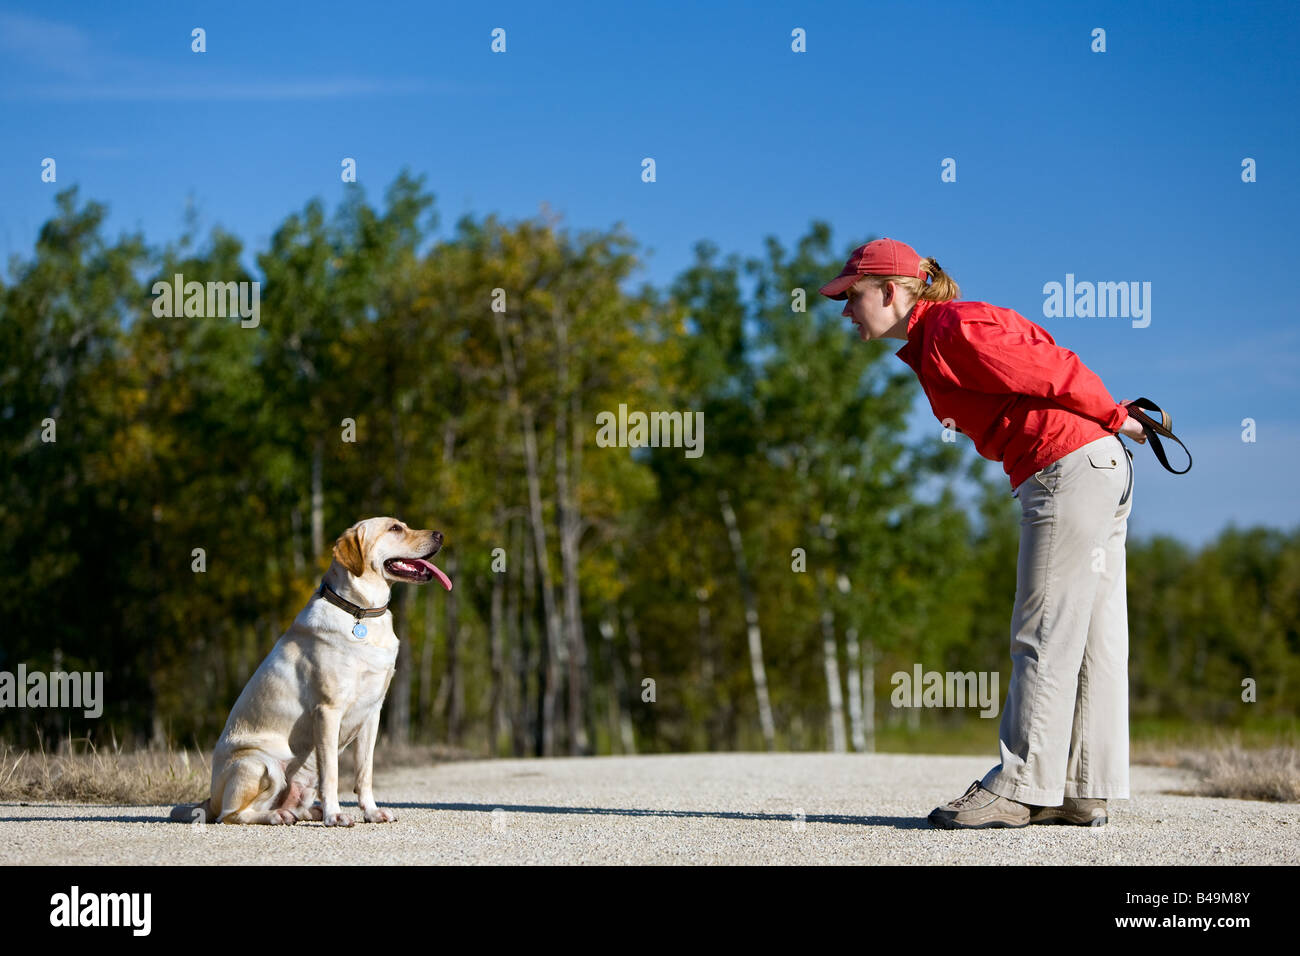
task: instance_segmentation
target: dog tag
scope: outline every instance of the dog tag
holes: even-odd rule
[[[358,639],[363,639],[367,636],[368,630],[364,624],[358,621],[352,630],[352,634]]]

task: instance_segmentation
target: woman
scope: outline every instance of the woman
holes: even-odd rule
[[[1073,352],[1057,346],[1049,333],[1012,310],[980,302],[955,301],[961,290],[933,258],[922,258],[905,243],[883,238],[856,248],[840,275],[819,290],[829,298],[847,301],[843,314],[854,322],[863,341],[892,338],[906,341],[896,354],[914,370],[938,420],[972,438],[979,455],[1002,462],[1022,511],[1016,594],[1011,627],[1012,673],[999,730],[1001,762],[954,801],[933,810],[928,820],[938,828],[1022,827],[1032,823],[1106,824],[1106,799],[1129,797],[1125,542],[1132,487],[1131,455],[1117,433],[1145,442],[1142,428]]]

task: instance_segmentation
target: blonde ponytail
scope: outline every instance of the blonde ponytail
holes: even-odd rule
[[[930,257],[922,260],[922,266],[932,279],[920,293],[919,298],[929,301],[942,302],[956,300],[960,295],[960,289],[957,283],[945,272],[934,258]]]

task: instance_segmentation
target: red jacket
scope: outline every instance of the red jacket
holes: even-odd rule
[[[1098,377],[1070,350],[1057,346],[1048,332],[1012,310],[980,302],[935,302],[920,300],[908,321],[908,341],[896,354],[915,371],[937,418],[971,437],[980,456],[1002,462],[1013,489],[1031,475],[1084,444],[1118,431],[1128,416],[1127,409],[1114,400]]]

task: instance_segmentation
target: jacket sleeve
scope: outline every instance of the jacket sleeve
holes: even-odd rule
[[[1097,375],[1085,366],[1076,354],[1049,341],[1029,337],[1023,331],[992,321],[964,320],[943,331],[932,340],[936,367],[943,376],[959,387],[987,393],[1015,393],[1047,398],[1097,422],[1116,433],[1128,417],[1127,408],[1114,400]]]

